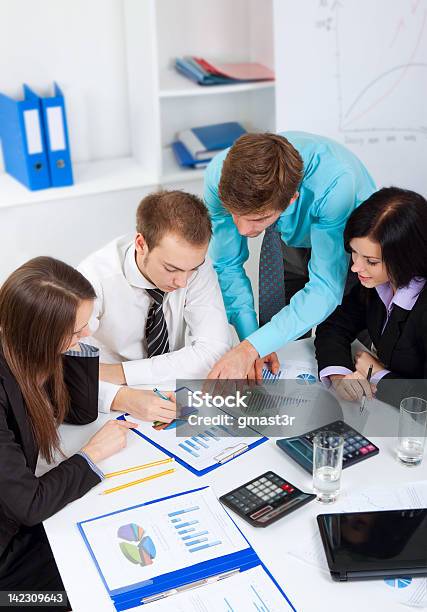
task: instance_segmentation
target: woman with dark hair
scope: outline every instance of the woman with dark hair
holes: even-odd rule
[[[370,398],[374,389],[378,398],[397,405],[401,398],[417,392],[425,394],[425,386],[414,381],[427,378],[427,290],[425,286],[427,277],[427,201],[420,195],[411,191],[392,187],[379,190],[355,210],[348,219],[344,233],[345,248],[352,256],[351,270],[358,275],[359,282],[343,300],[342,304],[316,330],[315,347],[321,381],[331,383],[339,395],[345,400],[360,400],[364,393]],[[367,328],[373,343],[372,353],[365,351],[358,352],[353,362],[351,344],[362,330]],[[367,380],[368,371],[372,364],[371,385]],[[400,382],[390,384],[391,379]]]
[[[0,288],[0,591],[33,590],[41,591],[64,590],[48,541],[41,523],[70,502],[80,497],[101,481],[103,476],[96,463],[125,447],[127,430],[134,424],[110,421],[95,434],[81,451],[64,460],[40,477],[34,476],[38,454],[51,464],[57,451],[61,454],[58,427],[64,421],[76,424],[86,424],[96,420],[98,395],[98,350],[78,342],[89,334],[88,323],[96,296],[91,284],[75,269],[51,257],[38,257],[24,264],[13,273]]]

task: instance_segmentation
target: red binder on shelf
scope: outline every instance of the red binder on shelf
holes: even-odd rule
[[[234,80],[249,81],[275,80],[275,73],[269,68],[262,64],[254,62],[244,62],[222,63],[209,61],[203,58],[198,57],[194,57],[194,60],[205,70],[211,74],[216,76],[229,78]]]

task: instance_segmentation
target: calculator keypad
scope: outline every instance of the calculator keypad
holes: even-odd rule
[[[378,449],[372,443],[356,431],[342,421],[338,421],[327,426],[329,429],[340,435],[344,438],[343,460],[343,467],[346,467],[347,464],[355,461],[361,458],[366,458],[373,452],[377,453]],[[304,435],[303,438],[312,444],[315,436],[318,432],[326,428],[320,428]]]
[[[224,497],[228,504],[240,512],[248,515],[255,520],[259,518],[265,513],[282,505],[293,497],[295,492],[300,493],[294,486],[275,474],[270,472],[234,491]]]

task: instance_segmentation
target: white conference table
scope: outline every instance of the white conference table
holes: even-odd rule
[[[257,447],[202,477],[197,477],[176,462],[176,473],[108,495],[99,495],[106,485],[102,483],[43,523],[74,612],[89,612],[115,610],[76,525],[78,521],[104,514],[176,492],[211,484],[217,497],[271,469],[305,491],[311,491],[311,476],[285,455],[276,445],[273,438]],[[297,610],[306,612],[322,609],[337,611],[345,608],[347,612],[377,609],[371,598],[372,590],[366,583],[335,583],[327,572],[288,553],[300,545],[302,539],[313,532],[317,514],[333,511],[333,505],[326,506],[314,501],[266,528],[254,528],[234,514],[230,514],[283,589]],[[342,496],[376,484],[394,486],[407,482],[424,480],[427,476],[426,459],[420,467],[410,468],[400,466],[395,459],[393,438],[370,438],[380,449],[380,454],[344,471],[342,479]],[[100,464],[101,469],[108,472],[162,458],[164,454],[138,436],[130,432],[127,447],[118,454]],[[107,420],[116,417],[117,412],[110,415],[100,414],[96,422],[86,426],[62,425],[61,430],[64,451],[68,456],[79,450],[93,433]],[[313,340],[302,340],[287,345],[280,353],[281,360],[314,361]],[[402,605],[391,598],[383,600],[388,612],[402,610]],[[114,486],[133,479],[128,475],[114,478]],[[143,475],[160,471],[158,467],[143,471]],[[155,612],[155,602],[148,607]],[[174,609],[172,597],[169,609]],[[357,405],[350,408],[358,411]]]

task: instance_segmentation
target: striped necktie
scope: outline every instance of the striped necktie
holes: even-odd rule
[[[169,352],[169,344],[168,331],[163,311],[163,306],[164,292],[157,288],[155,289],[145,289],[153,301],[148,313],[145,331],[145,335],[147,343],[147,357],[149,358],[157,355],[161,355]]]
[[[281,242],[281,235],[274,224],[265,230],[260,252],[259,269],[259,318],[260,326],[265,324],[286,305],[285,295],[284,272],[284,266]]]

